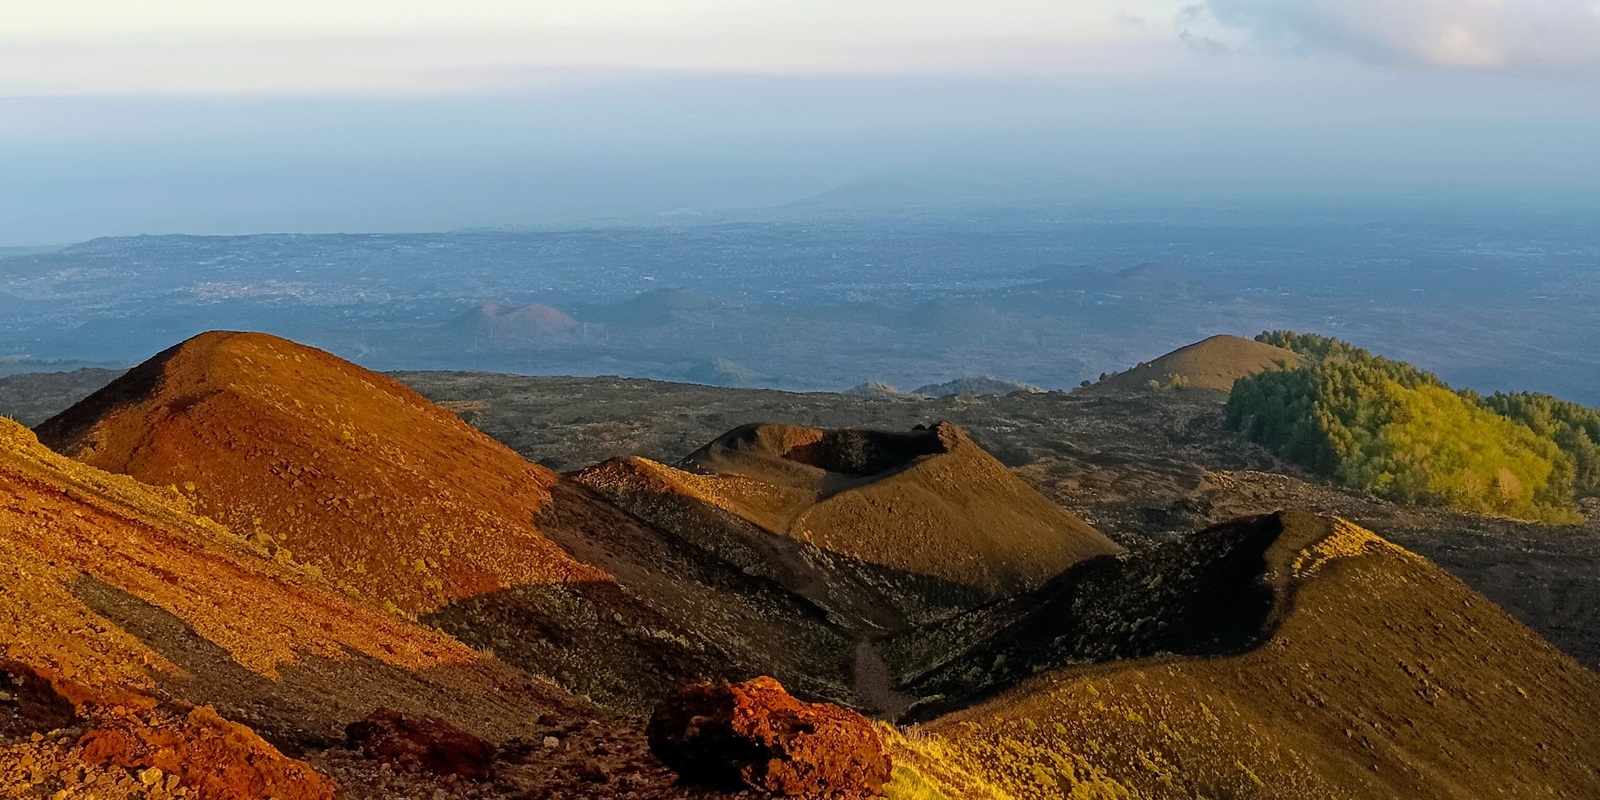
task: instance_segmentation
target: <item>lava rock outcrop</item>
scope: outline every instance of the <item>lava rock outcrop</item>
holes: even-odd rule
[[[92,715],[93,724],[80,741],[83,761],[141,770],[141,776],[176,776],[178,785],[189,787],[207,800],[332,800],[339,786],[302,762],[288,758],[248,728],[225,719],[208,706],[197,707],[182,715],[159,709],[146,710],[115,706],[96,710]]]
[[[28,665],[16,662],[0,661],[0,742],[11,739],[68,727],[78,720],[74,703],[55,688],[50,680]]]
[[[891,762],[873,725],[858,713],[831,704],[805,703],[793,698],[775,679],[763,677],[736,684],[705,683],[688,686],[659,703],[646,728],[652,752],[687,781],[726,789],[749,788],[786,797],[853,799],[878,796],[891,775]]]
[[[453,775],[474,780],[490,777],[496,753],[493,745],[439,718],[425,715],[405,715],[392,709],[380,708],[363,719],[350,723],[346,728],[347,745],[354,749],[361,749],[371,758],[411,771],[424,771],[440,775]]]

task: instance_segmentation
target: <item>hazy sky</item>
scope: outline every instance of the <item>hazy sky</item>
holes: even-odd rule
[[[680,206],[738,206],[780,203],[873,172],[919,165],[1037,158],[1108,180],[1207,180],[1227,176],[1314,187],[1331,180],[1492,190],[1590,187],[1600,180],[1600,0],[1207,0],[1202,3],[1086,0],[586,0],[579,2],[116,0],[10,1],[0,15],[0,245],[64,241],[111,233],[433,229],[655,212]]]

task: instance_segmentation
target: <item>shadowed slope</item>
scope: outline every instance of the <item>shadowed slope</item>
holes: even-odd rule
[[[1227,392],[1238,379],[1265,372],[1297,368],[1305,363],[1304,357],[1289,350],[1238,336],[1218,335],[1178,349],[1149,362],[1107,377],[1078,391],[1088,393],[1131,392],[1147,391],[1152,380],[1161,388],[1183,388]]]
[[[924,708],[956,703],[959,693],[1010,688],[987,702],[918,727],[899,753],[910,765],[933,758],[956,765],[1013,798],[1074,797],[1091,789],[1154,798],[1443,798],[1600,796],[1600,680],[1431,563],[1341,520],[1287,512],[1217,527],[1164,553],[1130,555],[1125,565],[1091,564],[1000,611],[990,634],[967,641],[960,655],[914,682],[922,693],[952,692]]]

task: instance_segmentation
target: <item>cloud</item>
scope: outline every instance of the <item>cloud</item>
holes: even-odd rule
[[[1205,0],[1201,5],[1185,7],[1176,20],[1179,31],[1198,38],[1200,28],[1211,27],[1247,39],[1256,49],[1298,52],[1335,52],[1383,65],[1559,74],[1600,75],[1600,4],[1593,0]]]
[[[1184,28],[1178,35],[1179,43],[1189,50],[1204,56],[1219,57],[1234,54],[1235,48],[1219,40],[1203,34],[1196,34]]]

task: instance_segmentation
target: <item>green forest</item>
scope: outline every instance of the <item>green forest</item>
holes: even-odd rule
[[[1237,381],[1229,398],[1226,417],[1232,426],[1280,455],[1344,485],[1400,502],[1443,506],[1508,517],[1558,523],[1577,523],[1576,496],[1600,493],[1600,411],[1544,395],[1524,393],[1481,396],[1474,392],[1453,390],[1437,376],[1330,337],[1273,330],[1256,339],[1306,355],[1308,365],[1294,370],[1264,373]]]
[[[1600,496],[1600,411],[1548,395],[1535,393],[1495,393],[1483,401],[1488,408],[1529,428],[1539,435],[1552,441],[1574,461],[1576,491],[1581,496]]]

